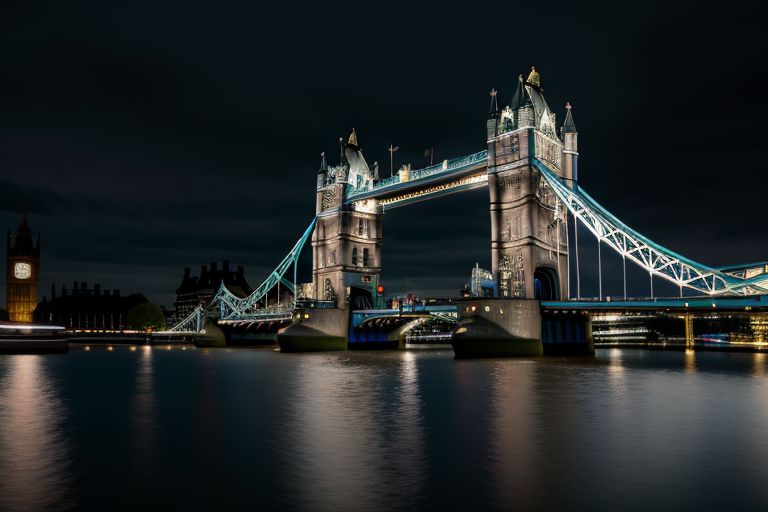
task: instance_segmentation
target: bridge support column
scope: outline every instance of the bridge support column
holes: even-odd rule
[[[336,308],[322,309],[296,309],[293,323],[278,334],[278,343],[282,352],[305,352],[343,350],[347,349],[350,315],[348,310]]]
[[[355,188],[364,188],[370,185],[376,177],[376,171],[368,168],[354,132],[347,143],[341,145],[341,161],[338,166],[328,168],[324,156],[317,179],[316,198],[316,223],[312,236],[313,260],[313,296],[318,309],[297,311],[294,323],[278,335],[281,350],[313,350],[346,349],[351,310],[374,308],[378,301],[377,289],[380,283],[383,215],[376,199],[348,202],[348,193]]]
[[[489,148],[488,178],[490,201],[492,270],[496,278],[499,298],[555,300],[567,298],[568,243],[564,226],[565,219],[564,210],[556,207],[556,198],[529,161],[534,155],[537,132],[532,129],[523,129],[501,134],[492,141],[493,153]],[[556,142],[547,140],[540,144]]]

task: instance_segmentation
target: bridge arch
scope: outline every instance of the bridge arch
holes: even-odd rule
[[[557,276],[556,270],[549,267],[537,267],[534,271],[534,298],[540,300],[560,300],[559,280]]]

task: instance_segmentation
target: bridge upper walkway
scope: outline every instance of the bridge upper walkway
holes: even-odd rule
[[[422,169],[407,171],[389,178],[381,180],[367,188],[353,189],[347,196],[347,204],[363,200],[375,198],[380,200],[380,206],[385,210],[437,196],[483,186],[487,183],[487,175],[484,171],[487,167],[487,150],[462,157],[448,160]]]

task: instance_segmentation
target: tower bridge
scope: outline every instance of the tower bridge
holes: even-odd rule
[[[390,178],[379,179],[377,166],[368,166],[354,129],[342,147],[339,164],[330,167],[323,154],[316,181],[315,217],[289,253],[260,286],[246,298],[234,295],[223,285],[214,298],[222,324],[239,325],[268,322],[282,329],[279,338],[282,350],[344,349],[350,339],[351,311],[382,309],[381,285],[384,214],[389,209],[482,187],[489,190],[491,272],[495,279],[497,297],[457,305],[458,323],[453,336],[454,349],[472,347],[522,347],[501,353],[542,353],[542,308],[559,309],[574,299],[582,316],[570,316],[565,330],[551,329],[545,318],[547,332],[567,332],[587,351],[591,350],[589,310],[603,305],[602,268],[598,272],[599,302],[582,302],[578,230],[569,227],[581,224],[595,237],[599,249],[606,246],[622,257],[624,277],[624,301],[629,300],[626,285],[627,261],[647,271],[652,288],[654,276],[675,284],[680,294],[686,289],[703,297],[758,297],[768,293],[768,264],[762,263],[716,268],[701,264],[663,247],[623,223],[580,188],[578,176],[578,134],[570,105],[558,130],[555,115],[544,98],[540,75],[534,68],[526,78],[519,76],[511,104],[500,109],[496,92],[492,90],[484,150],[418,169],[405,166]],[[299,285],[296,270],[299,255],[308,239],[312,247],[312,282]],[[286,287],[295,299],[285,304],[269,304],[268,294],[274,287]],[[363,327],[388,323],[375,319],[359,322]],[[401,320],[390,323],[404,330],[407,323]],[[414,321],[424,322],[425,313],[413,315]]]

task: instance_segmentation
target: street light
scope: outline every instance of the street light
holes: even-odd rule
[[[400,147],[394,147],[391,143],[388,149],[390,153],[390,163],[391,177],[393,177],[393,156],[394,152],[398,151]]]

